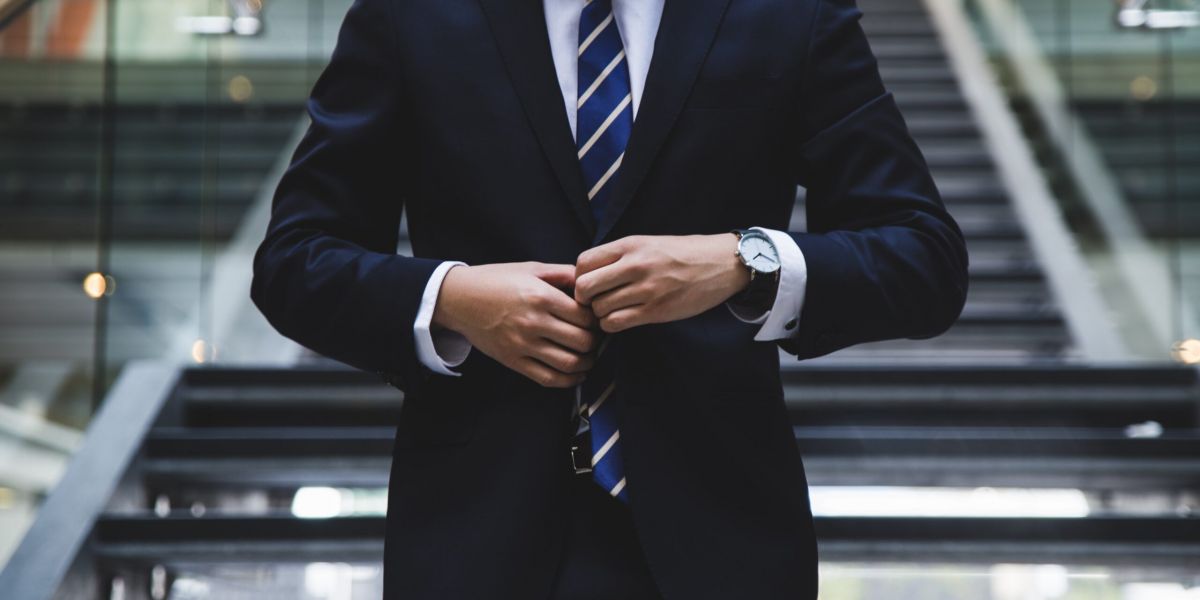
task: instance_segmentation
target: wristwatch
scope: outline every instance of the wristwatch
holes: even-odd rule
[[[781,264],[778,250],[768,235],[758,230],[746,229],[732,230],[738,238],[736,254],[749,271],[751,278],[749,286],[728,301],[735,306],[759,313],[766,312],[774,303],[778,287],[781,269]]]

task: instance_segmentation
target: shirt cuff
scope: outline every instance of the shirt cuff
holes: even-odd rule
[[[451,370],[464,362],[472,348],[468,340],[462,335],[452,330],[442,329],[431,331],[432,319],[440,289],[446,275],[451,268],[466,264],[458,261],[447,261],[440,264],[431,275],[424,290],[413,328],[417,358],[426,367],[436,373],[451,376],[460,376],[458,372]]]
[[[736,318],[748,323],[762,325],[754,337],[755,341],[771,341],[793,337],[797,334],[799,317],[804,302],[807,280],[807,267],[804,255],[793,238],[785,232],[757,227],[752,227],[768,236],[779,253],[781,266],[779,283],[774,303],[768,311],[759,315],[748,315],[727,303],[725,304]]]

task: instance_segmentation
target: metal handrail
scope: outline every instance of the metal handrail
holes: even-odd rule
[[[1150,8],[1151,0],[1118,0],[1115,21],[1118,27],[1128,29],[1170,30],[1200,27],[1200,11],[1181,9],[1158,9]]]
[[[86,543],[95,521],[109,504],[125,472],[135,457],[147,432],[169,398],[180,377],[181,369],[174,364],[152,361],[135,361],[125,367],[99,412],[94,419],[62,478],[39,511],[39,515],[0,574],[0,586],[5,597],[33,600],[51,600],[62,585],[87,590],[88,568],[75,561],[81,552],[86,555]]]
[[[1021,131],[1019,123],[991,71],[979,40],[975,37],[964,7],[959,0],[924,0],[924,5],[933,18],[953,70],[998,169],[999,174],[1032,246],[1048,278],[1048,282],[1063,311],[1070,332],[1084,358],[1093,363],[1119,362],[1136,359],[1111,319],[1109,309],[1079,247],[1074,240],[1047,180],[1041,171],[1031,146]]]
[[[27,8],[33,4],[36,0],[0,0],[0,31],[2,31],[12,22],[24,12]]]

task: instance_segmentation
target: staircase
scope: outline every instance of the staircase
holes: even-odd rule
[[[1113,172],[1124,195],[1131,204],[1132,211],[1140,219],[1142,228],[1150,237],[1166,241],[1178,236],[1190,240],[1200,238],[1200,162],[1200,100],[1139,102],[1092,98],[1077,100],[1072,104],[1091,134],[1109,169]],[[1175,149],[1169,150],[1168,141]]]
[[[1200,30],[1122,30],[1114,24],[1112,5],[1102,6],[1087,0],[1014,0],[1040,49],[1062,87],[1066,100],[1091,138],[1145,233],[1151,238],[1166,241],[1178,235],[1189,241],[1200,235],[1200,117]],[[1194,2],[1158,2],[1145,3],[1148,9],[1197,10]]]
[[[112,217],[113,236],[122,241],[225,239],[231,235],[303,113],[299,101],[281,105],[254,105],[226,104],[206,108],[201,97],[199,101],[120,105],[113,117],[115,130]],[[97,156],[101,150],[101,110],[97,104],[37,103],[0,103],[0,240],[95,240],[99,198]]]
[[[202,94],[194,94],[196,81],[204,81],[204,71],[185,65],[176,67],[172,78],[163,74],[168,69],[128,66],[122,72],[122,101],[108,118],[113,119],[111,201],[102,197],[101,182],[102,122],[105,117],[90,85],[77,102],[53,99],[34,62],[0,61],[0,84],[5,90],[0,106],[0,279],[9,283],[0,287],[0,363],[55,359],[85,364],[92,356],[97,317],[95,302],[80,292],[85,276],[96,269],[102,204],[110,206],[108,236],[104,243],[110,252],[108,273],[116,280],[116,293],[108,299],[105,350],[112,363],[181,351],[172,335],[182,320],[195,313],[212,249],[231,238],[303,116],[304,69],[296,69],[285,87],[293,93],[291,102],[207,102]],[[87,80],[96,65],[59,66],[65,81]]]
[[[862,25],[876,54],[885,84],[894,94],[913,135],[925,155],[947,208],[959,223],[966,239],[970,258],[968,299],[960,321],[945,334],[934,339],[874,342],[841,351],[817,363],[849,363],[1020,364],[1077,360],[1078,352],[998,175],[921,0],[861,0]],[[799,201],[793,219],[793,229],[804,228],[803,206]]]
[[[784,360],[785,398],[810,482],[820,490],[860,486],[1051,489],[1077,496],[1076,513],[1037,516],[841,516],[817,512],[822,559],[832,563],[961,564],[1017,563],[1105,565],[1140,572],[1193,572],[1200,567],[1200,520],[1184,516],[1200,488],[1200,377],[1195,370],[1175,367],[1091,367],[1078,364],[1078,352],[989,156],[923,6],[918,0],[862,0],[864,22],[884,74],[931,165],[947,205],[963,227],[971,255],[971,291],[963,319],[942,338],[872,343],[811,361]],[[298,598],[312,585],[338,585],[348,597],[378,597],[386,485],[394,428],[404,398],[372,375],[320,363],[280,370],[240,368],[177,369],[137,362],[124,371],[65,479],[0,580],[0,588],[32,600],[81,589],[102,597],[159,589],[173,597]],[[1153,498],[1156,508],[1129,510],[1129,499]],[[804,226],[801,192],[792,225]]]
[[[52,597],[53,590],[76,585],[109,592],[158,585],[180,598],[198,587],[219,598],[293,598],[312,574],[310,564],[328,564],[357,597],[378,597],[386,487],[394,428],[402,397],[372,375],[339,368],[177,370],[166,366],[135,364],[125,371],[66,476],[0,580],[2,586],[29,600]],[[962,564],[1013,562],[1194,569],[1200,566],[1200,521],[1168,513],[1131,514],[1108,508],[1123,493],[1175,495],[1200,488],[1200,382],[1195,371],[1172,368],[1031,367],[827,368],[786,373],[786,398],[811,485],[1078,488],[1089,501],[1080,514],[1027,517],[817,516],[823,561]],[[1160,423],[1168,435],[1130,438],[1124,426],[1149,421]]]

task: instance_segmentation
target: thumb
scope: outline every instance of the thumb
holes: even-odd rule
[[[574,265],[556,264],[547,264],[542,266],[535,273],[536,276],[554,287],[564,290],[574,289],[576,269]]]

